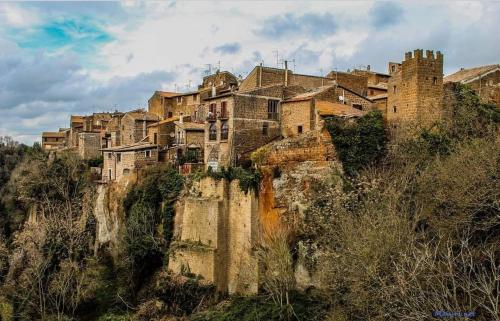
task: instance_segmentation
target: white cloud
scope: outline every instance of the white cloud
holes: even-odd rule
[[[34,10],[23,8],[19,6],[12,3],[0,3],[0,22],[3,20],[5,24],[11,27],[25,28],[33,26],[41,22],[39,15]]]

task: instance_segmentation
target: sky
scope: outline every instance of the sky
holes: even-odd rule
[[[372,70],[387,72],[388,61],[402,62],[405,52],[415,49],[440,50],[444,55],[444,73],[449,74],[461,68],[500,63],[500,2],[416,1],[385,2],[379,1],[261,1],[188,1],[56,2],[0,2],[0,136],[8,135],[28,145],[40,140],[41,131],[56,131],[61,127],[69,127],[69,115],[118,110],[124,111],[147,106],[147,101],[155,90],[178,91],[194,91],[204,75],[219,68],[244,77],[258,64],[275,67],[288,59],[294,72],[321,75],[333,70],[343,71],[370,65]]]

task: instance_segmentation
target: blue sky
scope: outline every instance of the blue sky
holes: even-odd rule
[[[495,31],[500,29],[500,2],[414,1],[353,1],[278,1],[245,2],[215,1],[166,1],[158,2],[124,1],[120,2],[0,2],[0,112],[0,135],[10,135],[28,144],[39,139],[40,132],[68,126],[69,115],[118,109],[123,110],[144,106],[154,90],[194,89],[209,66],[219,66],[243,77],[258,63],[274,67],[284,59],[293,60],[296,72],[320,75],[335,69],[344,70],[371,65],[372,69],[385,72],[389,61],[402,61],[405,52],[416,48],[442,50],[445,58],[445,74],[467,67],[497,63],[500,56],[500,41],[495,41]]]

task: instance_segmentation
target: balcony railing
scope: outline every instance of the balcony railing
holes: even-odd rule
[[[216,120],[216,116],[215,113],[211,112],[210,111],[207,115],[207,118],[206,116],[207,121],[214,121]]]
[[[228,119],[228,112],[226,111],[220,111],[222,112],[218,112],[218,118],[221,119]]]

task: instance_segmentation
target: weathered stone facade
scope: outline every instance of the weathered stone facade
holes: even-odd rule
[[[442,114],[443,84],[443,55],[438,51],[435,56],[433,51],[427,50],[425,57],[422,49],[418,49],[413,52],[406,53],[405,58],[401,65],[391,63],[389,67],[391,75],[388,85],[387,114],[386,112],[387,121],[394,126],[404,123],[413,123],[421,127],[426,127],[430,125],[441,118]]]
[[[147,126],[158,122],[160,118],[156,115],[142,110],[138,110],[136,111],[128,112],[123,116],[121,120],[120,141],[121,145],[127,145],[139,142],[144,139],[147,135]]]
[[[101,154],[100,149],[102,148],[101,143],[102,145],[101,138],[101,133],[97,132],[82,132],[78,134],[79,139],[78,148],[78,152],[79,156],[83,159],[87,159],[98,158]]]
[[[130,145],[102,149],[103,155],[103,160],[102,181],[106,182],[113,181],[118,181],[145,166],[157,163],[158,161],[158,149],[156,145],[152,145],[148,143],[139,143]]]
[[[252,191],[246,193],[241,190],[236,180],[230,183],[224,180],[218,181],[210,178],[206,178],[194,183],[189,193],[180,199],[176,206],[176,213],[174,225],[174,240],[171,246],[171,253],[169,259],[169,269],[176,273],[189,272],[201,276],[207,281],[215,284],[219,291],[224,292],[246,294],[255,294],[258,290],[258,261],[252,248],[257,244],[259,232],[258,217],[258,204],[256,196]]]
[[[466,85],[470,88],[477,94],[482,102],[500,106],[500,65],[490,65],[466,69],[463,68],[455,73],[449,75],[444,78],[444,83],[461,83]]]
[[[43,132],[42,135],[42,149],[49,151],[56,150],[60,150],[66,147],[67,143],[67,141],[66,132]]]

